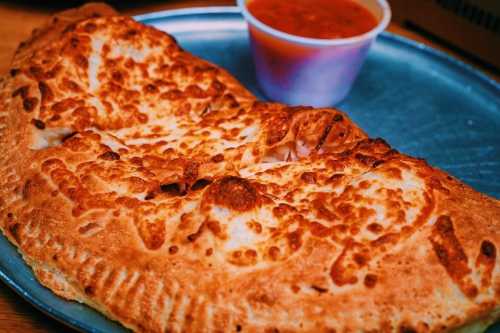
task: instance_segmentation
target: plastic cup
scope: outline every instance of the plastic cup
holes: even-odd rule
[[[236,0],[248,24],[250,41],[254,61],[257,80],[263,92],[272,100],[293,105],[309,105],[317,107],[333,106],[345,98],[348,94],[365,60],[370,47],[378,35],[387,27],[391,17],[391,10],[386,0],[356,0],[374,15],[378,23],[373,29],[363,34],[348,38],[330,39],[318,39],[295,36],[272,28],[256,19],[248,10],[246,5],[250,0]]]

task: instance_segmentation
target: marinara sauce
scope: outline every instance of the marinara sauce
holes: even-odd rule
[[[365,33],[373,29],[378,23],[376,18],[370,11],[359,4],[351,0],[250,0],[247,5],[249,12],[260,21],[274,29],[294,35],[304,37],[322,39],[347,38]]]

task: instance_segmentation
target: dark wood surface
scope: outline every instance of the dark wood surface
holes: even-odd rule
[[[53,13],[79,4],[79,1],[8,1],[10,2],[0,1],[0,74],[5,73],[8,69],[11,57],[18,44],[29,35],[32,29],[40,25]],[[42,313],[25,301],[8,287],[0,282],[0,332],[20,333],[29,332],[76,332]],[[169,0],[165,1],[155,1],[115,2],[115,7],[123,13],[131,15],[161,10],[188,7],[216,5],[234,5],[234,0],[200,0],[196,1],[186,0]],[[427,44],[450,53],[455,56],[467,62],[461,55],[453,52],[445,47],[430,40],[397,24],[392,23],[389,27],[390,31]],[[486,72],[498,80],[499,76],[491,72]]]

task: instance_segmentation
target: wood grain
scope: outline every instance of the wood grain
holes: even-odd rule
[[[15,333],[20,332],[33,332],[37,333],[56,332],[76,332],[37,310],[8,287],[2,283],[0,286],[0,332],[11,332]]]
[[[43,23],[52,13],[66,8],[64,4],[71,6],[77,3],[73,1],[65,2],[49,1],[41,3],[19,2],[0,2],[0,73],[5,73],[8,68],[12,55],[19,42],[28,37],[32,30]],[[0,283],[0,332],[10,332],[14,333],[35,332],[45,333],[52,332],[76,332],[37,310],[4,284]],[[126,15],[133,15],[154,11],[186,7],[217,5],[234,5],[234,0],[199,0],[195,1],[189,0],[169,0],[171,1],[158,2],[154,1],[116,2],[116,8]],[[448,49],[438,44],[432,42],[414,32],[409,31],[396,24],[391,24],[388,30],[451,53],[465,61],[469,61],[458,55],[453,53]],[[498,80],[499,76],[488,73]]]

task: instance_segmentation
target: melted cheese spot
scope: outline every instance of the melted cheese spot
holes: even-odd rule
[[[62,138],[74,132],[70,129],[66,128],[51,128],[43,130],[37,130],[32,132],[33,136],[30,147],[30,149],[37,150],[41,150],[60,145],[62,142]]]
[[[102,61],[101,54],[102,47],[104,43],[103,39],[97,38],[93,38],[91,46],[92,48],[92,52],[89,58],[88,80],[89,84],[89,89],[91,93],[98,89],[100,82],[98,75],[99,69],[101,65]]]

